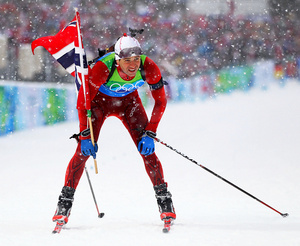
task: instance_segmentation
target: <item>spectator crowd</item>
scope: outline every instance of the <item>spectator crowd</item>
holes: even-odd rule
[[[78,7],[80,13],[84,45],[90,60],[98,56],[98,48],[103,49],[112,45],[124,32],[128,32],[128,28],[143,28],[145,32],[137,37],[140,41],[145,53],[159,64],[165,76],[173,75],[179,78],[184,78],[230,66],[239,66],[252,63],[260,59],[274,59],[277,65],[293,60],[297,61],[300,56],[300,20],[291,14],[284,18],[258,15],[236,16],[231,13],[224,13],[219,15],[205,16],[193,13],[186,5],[186,0],[168,1],[172,3],[162,5],[159,0],[145,1],[128,1],[116,0],[106,1],[102,0],[78,1],[50,1],[42,0],[20,1],[13,0],[5,2],[0,2],[0,19],[1,25],[0,34],[8,38],[11,46],[17,47],[22,43],[31,43],[34,39],[45,36],[54,35],[68,23],[74,16],[74,7]]]

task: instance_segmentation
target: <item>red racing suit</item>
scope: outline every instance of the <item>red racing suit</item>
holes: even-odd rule
[[[143,134],[143,130],[148,130],[156,132],[159,123],[166,107],[167,102],[164,87],[162,83],[161,73],[158,67],[150,58],[146,57],[143,65],[146,81],[152,87],[151,94],[155,101],[150,120],[148,118],[137,91],[135,90],[129,94],[122,97],[115,97],[106,95],[99,91],[100,86],[107,82],[110,71],[103,62],[99,61],[95,64],[93,68],[89,68],[89,87],[91,102],[92,119],[94,138],[97,143],[100,130],[106,118],[111,116],[115,116],[120,119],[128,131],[136,146],[137,146]],[[77,148],[73,157],[70,161],[66,171],[65,181],[65,185],[76,189],[83,172],[87,160],[90,156],[83,156],[81,152],[81,141],[79,140]],[[155,186],[164,183],[164,176],[162,166],[155,153],[147,156],[141,155],[145,166],[146,171],[154,187]],[[77,107],[80,125],[80,132],[88,128],[88,127],[83,90],[83,86],[81,86],[78,95]],[[134,79],[129,77],[117,66],[117,71],[122,79],[128,81]],[[84,139],[81,135],[80,139]],[[160,83],[161,86],[156,86]]]

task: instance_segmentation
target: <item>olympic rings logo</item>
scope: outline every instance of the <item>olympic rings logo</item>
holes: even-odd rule
[[[129,92],[139,88],[140,87],[145,83],[144,80],[140,80],[138,81],[133,83],[129,83],[125,84],[122,85],[118,83],[114,83],[109,86],[109,89],[112,91],[119,93]]]

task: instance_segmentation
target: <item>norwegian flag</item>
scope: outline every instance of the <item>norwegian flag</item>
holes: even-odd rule
[[[82,41],[82,37],[80,29],[80,16],[78,11],[76,9],[76,14],[72,21],[64,28],[60,31],[54,36],[48,36],[39,38],[33,41],[31,45],[33,55],[36,47],[41,46],[45,48],[66,70],[70,74],[75,77],[75,82],[78,92],[82,84],[85,86],[83,88],[84,92],[86,105],[86,109],[90,111],[90,104],[88,82],[88,68],[86,56]]]

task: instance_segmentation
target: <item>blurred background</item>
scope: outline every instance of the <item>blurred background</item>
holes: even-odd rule
[[[74,17],[74,7],[78,7],[81,15],[83,40],[89,59],[94,59],[98,54],[97,48],[103,49],[115,43],[116,39],[130,28],[144,28],[145,32],[139,38],[146,54],[159,64],[165,76],[173,75],[179,78],[185,78],[214,70],[219,70],[225,67],[249,64],[261,59],[272,59],[287,72],[289,76],[297,76],[296,71],[286,71],[296,69],[300,50],[300,0],[292,0],[177,0],[173,1],[159,0],[140,1],[102,0],[73,1],[41,0],[30,0],[26,1],[14,0],[6,1],[0,0],[0,7],[0,79],[58,82],[59,81],[69,82],[73,80],[57,65],[49,65],[53,60],[32,58],[28,45],[35,39],[44,36],[54,35]]]
[[[30,46],[32,41],[40,37],[54,35],[74,18],[74,7],[78,7],[81,19],[84,46],[89,60],[98,56],[98,49],[104,49],[114,44],[118,37],[132,28],[142,28],[146,31],[141,35],[137,36],[146,54],[152,58],[159,66],[165,79],[170,82],[167,88],[169,99],[176,101],[185,99],[192,100],[213,97],[219,93],[226,93],[236,89],[247,90],[254,85],[266,88],[269,81],[276,79],[280,83],[284,84],[287,78],[299,79],[300,49],[300,0],[177,0],[173,1],[161,0],[126,1],[118,0],[105,1],[101,0],[70,1],[44,0],[0,0],[0,81],[4,86],[0,87],[0,101],[9,103],[0,107],[2,132],[10,132],[12,128],[23,128],[22,124],[16,127],[16,118],[8,119],[8,112],[19,105],[19,99],[12,105],[11,91],[16,96],[18,88],[13,87],[7,88],[12,82],[21,81],[23,85],[27,82],[49,83],[63,85],[73,84],[74,79],[42,48],[36,49],[36,55],[32,55]],[[50,116],[46,112],[46,120],[42,120],[43,124],[53,123],[68,118],[63,110],[59,113],[57,107],[66,108],[67,101],[63,106],[50,107],[55,103],[66,100],[59,98],[61,93],[66,99],[65,92],[52,91],[53,95],[38,95],[42,98],[53,98],[45,102],[37,111],[47,112],[52,109]],[[2,128],[8,121],[10,125],[6,130]],[[31,95],[31,104],[37,100]],[[142,99],[147,103],[147,94]],[[59,116],[52,117],[55,112]]]

